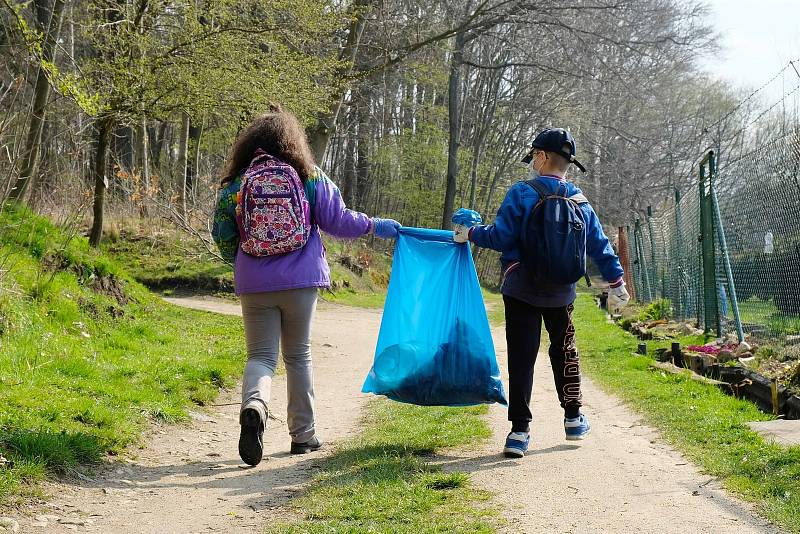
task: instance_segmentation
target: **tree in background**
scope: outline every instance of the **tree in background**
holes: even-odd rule
[[[41,58],[34,84],[27,138],[22,156],[21,168],[19,176],[9,194],[10,198],[18,201],[23,199],[28,191],[30,185],[35,179],[41,152],[41,140],[46,118],[47,105],[50,94],[50,81],[48,77],[48,69],[54,61],[56,43],[59,38],[61,31],[65,0],[55,0],[51,3],[44,0],[38,0],[33,3],[35,15],[36,30],[38,34],[37,49]],[[16,18],[19,14],[15,13]]]
[[[98,0],[83,3],[72,13],[79,26],[77,38],[84,45],[79,54],[70,58],[68,66],[78,73],[84,100],[91,100],[92,107],[84,106],[82,111],[92,115],[94,206],[90,243],[96,247],[102,235],[105,193],[109,185],[111,135],[121,126],[137,128],[143,148],[137,150],[141,168],[149,175],[145,135],[150,121],[180,121],[182,134],[179,138],[177,195],[183,205],[187,188],[188,144],[191,119],[213,122],[232,137],[242,124],[272,101],[279,101],[305,118],[317,112],[333,84],[330,75],[336,66],[326,41],[339,22],[331,4],[307,0],[282,1],[278,0],[207,2],[179,1],[169,2]],[[44,64],[47,60],[43,53],[40,61]]]
[[[556,123],[574,130],[581,151],[594,163],[588,176],[575,176],[602,212],[615,221],[644,198],[663,194],[663,188],[649,186],[654,180],[668,188],[688,179],[684,170],[701,146],[703,111],[710,117],[719,109],[708,104],[709,85],[693,65],[696,57],[713,49],[713,34],[705,27],[703,6],[691,3],[632,0],[614,3],[580,2],[567,7],[555,2],[482,2],[454,5],[397,0],[380,4],[361,17],[365,20],[354,61],[353,72],[362,73],[344,94],[336,126],[325,130],[332,132],[325,162],[335,175],[342,175],[346,190],[358,204],[371,201],[370,209],[380,212],[392,209],[385,194],[379,202],[369,187],[386,178],[384,147],[391,136],[405,136],[408,129],[414,132],[421,114],[439,129],[425,129],[434,146],[447,135],[447,165],[427,180],[430,202],[440,205],[440,217],[423,224],[447,226],[455,201],[489,210],[496,206],[498,192],[523,171],[517,162],[536,130]],[[368,181],[368,186],[349,188],[350,182]],[[417,161],[416,167],[426,169],[425,161]],[[672,132],[666,144],[662,132]],[[664,158],[672,160],[667,170]],[[392,199],[392,205],[405,205]]]
[[[723,123],[714,121],[734,108],[737,96],[725,85],[707,80],[694,61],[714,47],[700,3],[675,0],[623,0],[611,3],[583,0],[566,6],[552,0],[480,0],[460,3],[413,0],[357,0],[318,2],[307,0],[208,1],[86,0],[68,3],[60,37],[47,78],[56,89],[39,143],[41,181],[29,189],[31,202],[50,212],[93,189],[94,213],[92,243],[100,242],[105,201],[114,202],[114,213],[149,218],[168,210],[184,224],[201,225],[215,196],[216,174],[238,129],[273,100],[301,115],[321,164],[339,184],[349,205],[421,226],[447,226],[455,204],[474,206],[490,220],[509,184],[527,171],[518,163],[536,130],[558,124],[572,130],[591,173],[573,176],[606,221],[623,223],[671,190],[690,183],[692,161],[710,141],[725,150],[742,139],[735,134],[746,113],[740,109]],[[0,166],[10,185],[21,178],[30,116],[25,103],[33,102],[45,35],[24,30],[37,19],[30,4],[5,4],[0,60],[0,146],[9,149]]]

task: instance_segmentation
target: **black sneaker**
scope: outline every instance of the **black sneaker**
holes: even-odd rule
[[[310,440],[304,443],[300,443],[292,442],[290,450],[291,454],[305,454],[319,450],[322,446],[322,442],[315,436]]]
[[[266,427],[266,417],[262,418],[262,412],[256,408],[245,408],[240,414],[240,421],[241,429],[239,443],[239,453],[242,460],[248,465],[255,466],[261,462],[263,455],[263,434]]]

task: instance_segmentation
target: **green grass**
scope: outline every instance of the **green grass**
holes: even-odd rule
[[[768,328],[770,335],[777,336],[794,335],[800,333],[800,317],[783,314],[774,304],[771,300],[762,300],[757,297],[753,297],[747,300],[739,302],[740,316],[743,323],[750,324],[762,325]],[[728,300],[728,318],[732,320],[734,316],[732,303]]]
[[[7,209],[0,213],[0,418],[0,453],[12,463],[12,468],[0,468],[0,503],[11,505],[37,493],[36,482],[49,475],[68,473],[84,464],[95,462],[108,453],[116,454],[137,441],[149,420],[172,422],[185,419],[187,406],[212,402],[221,386],[232,385],[244,362],[241,320],[181,309],[164,304],[133,281],[108,257],[90,250],[84,238],[67,236],[64,231],[22,209]]]
[[[171,291],[175,289],[210,292],[232,293],[234,289],[232,267],[209,254],[200,241],[173,229],[164,229],[147,233],[123,232],[118,239],[109,241],[103,245],[103,250],[124,268],[135,280],[152,289]]]
[[[505,321],[505,312],[502,294],[487,289],[482,287],[481,289],[485,304],[489,321],[492,326],[494,327],[502,325]]]
[[[385,291],[358,291],[351,289],[341,289],[333,292],[329,291],[322,292],[320,296],[323,300],[343,305],[350,306],[374,309],[383,309],[387,295]]]
[[[300,521],[275,525],[267,532],[276,533],[368,532],[373,533],[481,533],[494,531],[495,516],[483,503],[490,495],[470,487],[469,475],[462,472],[446,472],[429,462],[430,455],[443,448],[471,445],[490,436],[491,432],[483,416],[487,410],[485,406],[466,408],[423,407],[401,404],[381,399],[372,402],[369,406],[364,429],[360,436],[344,444],[325,463],[321,472],[310,485],[306,494],[292,504],[303,517]]]
[[[151,230],[147,233],[127,231],[103,246],[103,250],[139,282],[166,295],[172,294],[176,289],[195,292],[211,292],[223,297],[230,296],[234,290],[232,268],[206,251],[202,243],[190,236],[170,229]],[[331,272],[332,290],[323,292],[322,298],[335,303],[366,308],[383,308],[391,265],[389,255],[366,248],[366,240],[345,241],[325,237],[325,243]]]
[[[727,488],[756,504],[758,511],[778,525],[792,532],[800,532],[800,447],[787,448],[768,443],[746,426],[746,422],[771,419],[749,402],[733,398],[712,387],[693,381],[686,377],[649,369],[650,358],[632,355],[638,342],[633,336],[606,322],[605,314],[598,309],[590,295],[579,294],[574,317],[584,370],[604,387],[621,398],[643,415],[647,423],[660,429],[664,438],[710,475],[720,478]]]

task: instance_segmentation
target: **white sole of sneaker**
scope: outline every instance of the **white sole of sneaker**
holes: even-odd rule
[[[565,440],[572,441],[579,441],[584,439],[590,434],[591,430],[591,427],[588,431],[578,436],[571,436],[567,435]]]
[[[503,453],[505,457],[510,458],[520,458],[524,457],[524,452],[523,452],[518,449],[508,448],[504,448]]]

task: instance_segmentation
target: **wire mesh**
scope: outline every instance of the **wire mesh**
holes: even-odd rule
[[[797,206],[800,195],[800,132],[794,132],[739,158],[724,167],[717,180],[717,194],[722,225],[726,238],[734,288],[730,287],[723,265],[717,264],[720,316],[724,332],[734,332],[731,292],[735,289],[744,331],[758,338],[780,338],[800,334],[800,220],[797,215]],[[716,256],[723,257],[718,243]]]
[[[675,319],[692,321],[712,332],[719,327],[721,335],[736,333],[733,294],[737,297],[743,331],[759,340],[793,341],[800,332],[800,219],[797,215],[797,206],[800,195],[800,131],[795,131],[760,147],[725,165],[714,180],[720,218],[716,218],[710,208],[706,214],[713,218],[714,229],[710,236],[702,226],[700,186],[684,193],[683,197],[660,210],[656,217],[635,221],[629,231],[627,251],[631,259],[631,279],[637,300],[645,303],[660,299],[669,299]],[[709,288],[704,285],[702,243],[704,239],[712,239],[715,287]],[[721,244],[720,231],[724,232],[730,269],[730,280]],[[706,307],[711,311],[711,317],[706,317]],[[718,316],[713,316],[714,306]]]
[[[639,234],[634,240],[640,244],[631,247],[630,252],[634,260],[633,279],[639,302],[651,302],[658,299],[670,299],[675,318],[696,320],[703,316],[702,281],[702,272],[700,260],[700,223],[699,192],[691,191],[679,202],[674,202],[664,207],[658,215],[634,227],[634,233]]]

